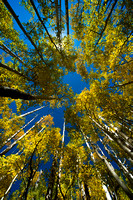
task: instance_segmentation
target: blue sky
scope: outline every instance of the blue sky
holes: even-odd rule
[[[64,78],[64,83],[70,84],[68,85],[73,88],[74,93],[78,93],[78,94],[86,87],[88,88],[89,85],[82,81],[81,80],[81,76],[78,74],[71,72],[71,73],[69,72]],[[40,117],[47,114],[51,114],[54,118],[54,122],[56,127],[58,127],[62,129],[64,118],[63,112],[64,108],[55,109],[51,109],[47,107],[39,111],[38,112],[38,113]],[[10,4],[17,15],[18,16],[21,23],[25,22],[29,21],[28,20],[31,16],[24,8],[24,7],[19,4],[19,1],[16,1],[8,0],[9,4]],[[14,25],[15,29],[19,31],[20,33],[20,37],[29,45],[31,45],[29,41],[24,36],[24,35],[21,30],[17,24],[15,20],[14,21]],[[26,121],[30,120],[35,114],[29,115],[31,116],[26,117]],[[16,112],[15,105],[12,104],[12,108],[14,112]],[[79,42],[75,40],[75,46],[76,48],[79,44]],[[33,108],[31,107],[25,112],[30,111],[36,108]],[[65,6],[62,2],[62,9],[64,9],[64,5]],[[72,32],[71,28],[70,30],[70,34]],[[0,53],[2,52],[0,49]],[[70,8],[70,5],[69,6]]]

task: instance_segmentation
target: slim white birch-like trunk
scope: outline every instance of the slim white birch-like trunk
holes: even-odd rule
[[[125,175],[129,180],[133,186],[133,176],[129,171],[124,165],[113,150],[112,149],[110,146],[109,148],[105,145],[104,145],[102,140],[100,138],[100,142],[103,144],[104,148],[110,156],[116,163]],[[111,148],[111,152],[110,150]]]
[[[99,157],[103,160],[107,167],[110,172],[120,186],[131,200],[133,199],[133,194],[128,188],[125,184],[119,177],[116,173],[114,167],[112,165],[107,159],[105,155],[99,146],[97,144],[98,150],[96,148],[95,151]],[[102,155],[97,151],[100,150],[100,151],[102,154]]]
[[[38,121],[35,123],[37,124],[35,124],[29,129],[20,137],[16,140],[9,146],[4,150],[0,153],[0,157],[1,156],[5,154],[14,147],[17,143],[19,141],[25,136],[38,124],[44,119],[44,117],[42,118]]]
[[[81,128],[81,132],[84,138],[86,144],[88,148],[91,152],[91,157],[94,163],[96,162],[92,152],[91,149],[91,147],[87,140],[87,139],[83,131],[82,130]],[[107,186],[102,183],[102,186],[105,193],[106,197],[107,200],[112,200],[112,197],[111,197],[109,192]],[[100,174],[98,171],[99,177],[100,175]],[[100,177],[98,178],[102,179]]]
[[[36,109],[21,115],[14,117],[16,118],[10,119],[11,121],[17,118],[19,118],[24,117],[33,113],[39,110],[44,108],[46,106],[42,106]]]
[[[130,138],[121,131],[119,131],[119,129],[112,124],[110,122],[109,125],[109,126],[104,124],[105,128],[106,128],[110,131],[116,135],[116,137],[119,137],[123,142],[124,140],[124,144],[130,149],[133,149],[133,146],[130,142],[131,138]],[[102,117],[99,115],[98,117],[107,124],[108,124],[108,122],[106,122],[106,120]],[[116,131],[114,131],[109,127],[111,127]],[[130,131],[129,128],[128,130]]]
[[[91,120],[99,127],[106,136],[108,136],[108,138],[116,142],[133,160],[133,152],[130,150],[132,149],[130,149],[126,146],[124,144],[120,139],[118,134],[116,132],[112,132],[108,130],[108,126],[106,125],[102,125],[96,121],[97,120],[92,119],[92,117],[88,115]]]
[[[37,115],[32,119],[28,122],[28,123],[23,126],[14,134],[4,142],[2,147],[7,144],[7,143],[11,141],[11,139],[13,139],[17,134],[31,123],[38,115]]]

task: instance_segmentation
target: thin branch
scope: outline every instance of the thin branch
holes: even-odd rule
[[[123,87],[127,85],[133,84],[133,81],[129,81],[129,82],[121,84],[115,85],[111,87],[108,88],[110,88]]]

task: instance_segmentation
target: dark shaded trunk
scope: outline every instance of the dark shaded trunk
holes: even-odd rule
[[[55,183],[56,175],[57,168],[56,170],[57,166],[57,162],[55,157],[54,156],[53,161],[51,171],[49,179],[48,187],[46,195],[45,200],[52,200],[54,187]]]
[[[59,17],[58,4],[58,0],[55,0],[55,6],[56,14],[56,18],[57,32],[57,36],[59,40],[59,44],[61,42],[60,39],[60,30]]]
[[[67,31],[67,35],[69,35],[69,18],[68,5],[68,0],[65,0],[65,4],[66,14],[66,19]]]
[[[84,183],[85,192],[86,200],[91,200],[91,196],[90,196],[88,188],[86,183]]]
[[[35,147],[33,152],[30,157],[29,164],[30,174],[28,178],[28,182],[26,186],[26,188],[23,194],[24,199],[27,200],[28,192],[32,181],[35,175],[37,170],[39,167],[39,162],[37,166],[38,167],[33,168],[34,164],[33,163],[33,157],[36,151],[38,145],[42,139],[40,139],[37,143]]]
[[[29,100],[35,100],[40,99],[45,100],[47,101],[56,99],[57,98],[50,97],[36,96],[29,94],[26,93],[19,90],[7,87],[1,86],[0,87],[0,97],[8,97],[12,99],[16,99]]]
[[[30,0],[30,1],[32,5],[39,20],[43,26],[50,40],[53,44],[58,52],[59,52],[58,48],[54,42],[46,27],[38,12],[38,11],[33,1],[34,0]]]
[[[26,93],[19,90],[7,87],[1,86],[0,87],[0,96],[3,97],[8,97],[13,99],[17,99],[30,100],[36,100],[36,97],[32,95]]]

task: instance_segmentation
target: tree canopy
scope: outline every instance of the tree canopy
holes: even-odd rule
[[[12,199],[29,200],[43,199],[50,200],[68,200],[72,199],[87,200],[100,199],[115,200],[115,199],[126,200],[133,199],[133,175],[132,171],[133,159],[133,136],[132,132],[133,116],[133,98],[132,94],[133,88],[132,40],[133,36],[133,5],[131,0],[64,0],[22,0],[13,2],[9,0],[0,0],[0,50],[1,54],[0,59],[0,196],[1,200]],[[64,78],[73,73],[73,82],[75,81],[75,77],[78,73],[87,86],[80,93],[76,93],[68,83],[65,83]],[[39,113],[44,107],[53,108],[53,112],[60,107],[64,114],[58,120],[64,119],[63,128],[55,126],[53,117],[51,113],[45,114],[41,117]],[[31,111],[26,111],[27,108],[31,108]],[[15,112],[13,108],[14,104],[16,108]],[[32,108],[38,105],[37,109]]]

